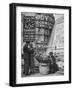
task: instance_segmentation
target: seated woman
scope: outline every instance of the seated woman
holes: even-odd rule
[[[56,63],[56,59],[53,55],[53,52],[50,52],[50,62],[51,60],[50,69],[50,73],[54,73],[59,70],[58,67],[58,65]]]

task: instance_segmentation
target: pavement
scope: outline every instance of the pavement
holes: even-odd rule
[[[46,74],[48,75],[43,75],[39,73],[29,74],[31,75],[25,75],[27,76],[23,75],[22,77],[34,77],[47,76],[60,76],[64,75],[64,72],[60,71],[55,72],[57,73]]]

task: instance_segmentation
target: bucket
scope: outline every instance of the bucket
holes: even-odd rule
[[[44,75],[48,75],[48,74],[50,70],[49,65],[44,63],[40,63],[39,68],[39,70],[40,74]]]

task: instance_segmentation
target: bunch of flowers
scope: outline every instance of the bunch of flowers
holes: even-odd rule
[[[47,55],[39,54],[34,57],[38,60],[39,63],[50,63],[51,61],[49,56]]]

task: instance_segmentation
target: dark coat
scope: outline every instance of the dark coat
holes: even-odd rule
[[[52,54],[51,58],[51,62],[52,64],[50,66],[51,72],[53,73],[57,71],[58,71],[58,65],[56,63],[56,59]]]
[[[35,51],[32,49],[31,51],[30,47],[29,49],[27,43],[23,48],[24,56],[24,65],[25,63],[24,71],[26,75],[27,73],[28,75],[29,69],[31,66],[31,54]]]

